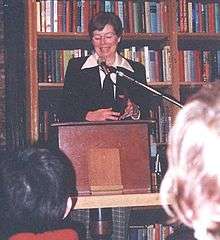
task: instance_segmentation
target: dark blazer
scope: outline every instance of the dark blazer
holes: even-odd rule
[[[80,69],[85,62],[88,57],[84,57],[82,58],[72,59],[69,61],[65,77],[63,93],[63,97],[60,110],[60,120],[64,122],[77,121],[85,121],[85,117],[88,111],[104,108],[102,101],[102,93],[100,77],[99,71],[99,67],[97,66],[85,69]],[[142,118],[146,118],[146,113],[147,107],[150,103],[151,99],[141,87],[135,85],[122,77],[117,76],[117,85],[116,96],[120,93],[125,91],[130,99],[134,102],[139,105],[142,113]],[[145,84],[145,69],[143,65],[137,62],[127,60],[134,70],[134,73],[128,70],[120,67],[117,69],[121,71],[125,74]]]

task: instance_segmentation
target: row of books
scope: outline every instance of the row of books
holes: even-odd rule
[[[90,54],[89,50],[83,49],[76,49],[72,50],[39,50],[38,53],[38,82],[47,82],[49,83],[64,82],[65,73],[67,68],[68,63],[71,58],[76,58],[86,56]]]
[[[165,1],[125,0],[51,0],[36,1],[37,15],[37,32],[71,32],[88,33],[88,23],[90,18],[100,11],[113,12],[120,17],[125,32],[135,33],[144,32],[166,32],[165,23],[167,23],[167,8],[164,2]]]
[[[170,56],[170,47],[166,46],[161,50],[153,50],[146,46],[139,48],[133,47],[123,49],[120,53],[125,58],[140,62],[145,66],[146,72],[146,78],[147,82],[156,82],[171,81]],[[87,50],[83,49],[76,49],[72,50],[38,50],[38,81],[51,83],[58,82],[63,82],[68,62],[72,58],[76,58],[84,56],[88,56],[91,52]]]
[[[188,33],[197,32],[210,32],[208,33],[220,32],[220,3],[217,1],[196,1],[181,0],[177,1],[177,16],[178,30],[181,32],[190,32]]]
[[[220,50],[179,50],[179,64],[181,81],[186,82],[188,81],[193,82],[206,82],[215,81],[220,79]],[[161,50],[153,50],[146,46],[140,48],[132,47],[123,49],[120,53],[125,58],[140,62],[145,66],[146,72],[146,79],[148,83],[155,82],[171,81],[170,47],[166,46]],[[38,81],[51,83],[58,82],[63,82],[67,66],[70,59],[84,56],[88,56],[91,52],[84,49],[76,49],[72,50],[38,50]]]
[[[162,49],[156,50],[150,49],[149,46],[144,46],[140,48],[138,48],[134,46],[133,46],[129,48],[125,48],[119,53],[123,56],[128,59],[142,63],[145,67],[146,71],[146,80],[148,83],[151,82],[158,82],[171,81],[171,72],[170,65],[171,67],[170,58],[170,46],[166,46],[161,50]]]
[[[206,82],[215,81],[220,79],[220,51],[216,50],[208,51],[210,50],[180,50],[179,53],[179,62],[181,81],[200,82]]]
[[[157,121],[156,122],[156,124],[151,129],[151,143],[166,143],[168,139],[168,134],[172,124],[172,119],[170,115],[168,114],[169,112],[168,106],[165,105],[167,104],[155,104],[155,107],[151,107],[153,108],[149,111],[150,119]]]
[[[166,225],[155,223],[157,224],[153,224],[142,226],[130,226],[129,231],[129,240],[166,240],[167,237],[174,231],[174,227],[171,225]]]

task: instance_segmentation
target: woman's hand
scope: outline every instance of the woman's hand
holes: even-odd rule
[[[126,118],[130,117],[135,120],[138,120],[140,117],[140,111],[138,105],[137,105],[134,103],[129,99],[127,99],[127,104],[125,109],[123,115],[120,116],[120,120],[126,119]]]
[[[112,111],[112,108],[108,108],[106,109],[99,109],[94,111],[90,111],[86,114],[86,118],[84,118],[88,121],[99,121],[112,120],[114,121],[119,120],[120,114],[121,113]]]

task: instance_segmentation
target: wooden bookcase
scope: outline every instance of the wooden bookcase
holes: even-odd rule
[[[44,82],[38,83],[38,52],[40,48],[45,49],[50,48],[59,49],[64,48],[68,49],[80,47],[85,48],[89,47],[89,41],[88,34],[84,33],[64,32],[37,32],[37,0],[32,0],[26,2],[26,33],[27,31],[26,40],[26,58],[27,88],[27,140],[32,143],[37,141],[39,138],[39,124],[40,118],[39,109],[40,105],[39,96],[44,91],[51,91],[59,89],[62,89],[63,83],[50,83]],[[175,9],[175,1],[167,1],[165,0],[169,23],[166,24],[167,32],[159,33],[125,33],[123,39],[122,48],[139,43],[160,48],[167,44],[170,46],[171,62],[172,73],[171,79],[177,80],[171,84],[171,82],[163,82],[153,83],[153,86],[158,87],[161,89],[165,89],[172,95],[179,99],[179,86],[178,66],[176,57],[177,47],[177,33],[174,31],[175,27],[175,14],[172,13],[171,9]],[[170,107],[171,115],[174,116],[177,110],[175,107]]]
[[[166,17],[165,28],[165,32],[147,33],[124,33],[122,47],[144,44],[155,49],[163,49],[163,47],[168,45],[170,48],[170,54],[169,59],[171,71],[170,76],[171,82],[167,81],[158,81],[148,83],[159,90],[164,91],[179,100],[185,101],[187,97],[208,82],[220,78],[216,75],[206,80],[203,79],[204,72],[206,67],[201,68],[197,63],[196,68],[200,73],[200,78],[188,81],[190,79],[183,79],[183,72],[186,71],[182,69],[183,61],[180,56],[180,51],[194,50],[198,50],[202,62],[201,51],[215,51],[220,50],[220,35],[219,30],[220,26],[220,3],[214,0],[206,1],[199,0],[195,1],[187,0],[163,0],[155,2],[164,2],[165,7],[162,11]],[[40,96],[44,91],[48,95],[53,92],[62,92],[63,82],[52,83],[44,82],[38,83],[38,51],[41,49],[59,49],[86,48],[90,47],[88,34],[85,32],[81,33],[71,32],[37,32],[37,0],[30,0],[26,2],[26,75],[27,83],[26,87],[27,91],[27,138],[28,142],[33,143],[39,140],[40,103]],[[173,120],[179,108],[170,104],[166,104],[169,114]],[[218,16],[214,14],[214,21],[211,16],[216,7],[218,10]],[[206,69],[210,75],[210,71],[218,71],[210,66]],[[197,16],[195,12],[195,8],[201,11]],[[150,205],[152,205],[152,196],[149,195],[150,199]],[[199,18],[195,26],[195,16]],[[204,23],[207,29],[203,29]],[[192,27],[191,21],[193,21],[194,26]],[[185,61],[185,66],[189,63]],[[154,204],[158,206],[158,201]],[[216,68],[220,69],[219,64]],[[209,64],[212,61],[208,59]],[[206,18],[203,17],[206,13]]]
[[[204,1],[172,0],[161,0],[165,5],[166,16],[165,32],[147,33],[129,33],[125,32],[121,48],[143,44],[156,49],[161,49],[166,45],[170,46],[170,60],[169,62],[171,70],[170,76],[171,82],[167,81],[161,81],[149,82],[154,88],[167,92],[178,100],[184,92],[184,98],[196,89],[207,82],[200,79],[193,81],[183,81],[180,56],[179,52],[185,50],[197,50],[204,51],[217,50],[220,45],[220,33],[216,33],[213,27],[205,32],[193,32],[190,30],[190,9],[190,4],[197,4],[194,2],[201,2],[207,9],[206,15],[210,15],[211,8],[216,7],[213,5],[219,3],[213,0],[206,3]],[[36,2],[40,0],[32,0],[26,2],[26,66],[27,88],[27,141],[33,143],[39,139],[39,124],[40,118],[39,109],[41,104],[39,97],[42,92],[50,93],[56,91],[60,92],[63,86],[63,82],[50,83],[46,82],[38,82],[38,51],[41,49],[60,49],[87,48],[91,47],[89,41],[87,32],[80,33],[70,32],[37,32],[37,6]],[[169,114],[173,120],[179,108],[168,103]],[[210,24],[213,24],[210,19]],[[104,0],[100,2],[106,2]]]

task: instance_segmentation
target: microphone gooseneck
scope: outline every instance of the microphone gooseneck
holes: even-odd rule
[[[182,108],[183,106],[178,100],[173,97],[166,96],[166,95],[158,91],[153,88],[138,81],[133,78],[132,78],[128,76],[122,72],[117,70],[116,73],[117,74],[121,77],[122,77],[130,82],[142,87],[143,88],[146,90],[150,91],[152,93],[157,95],[179,107]]]

